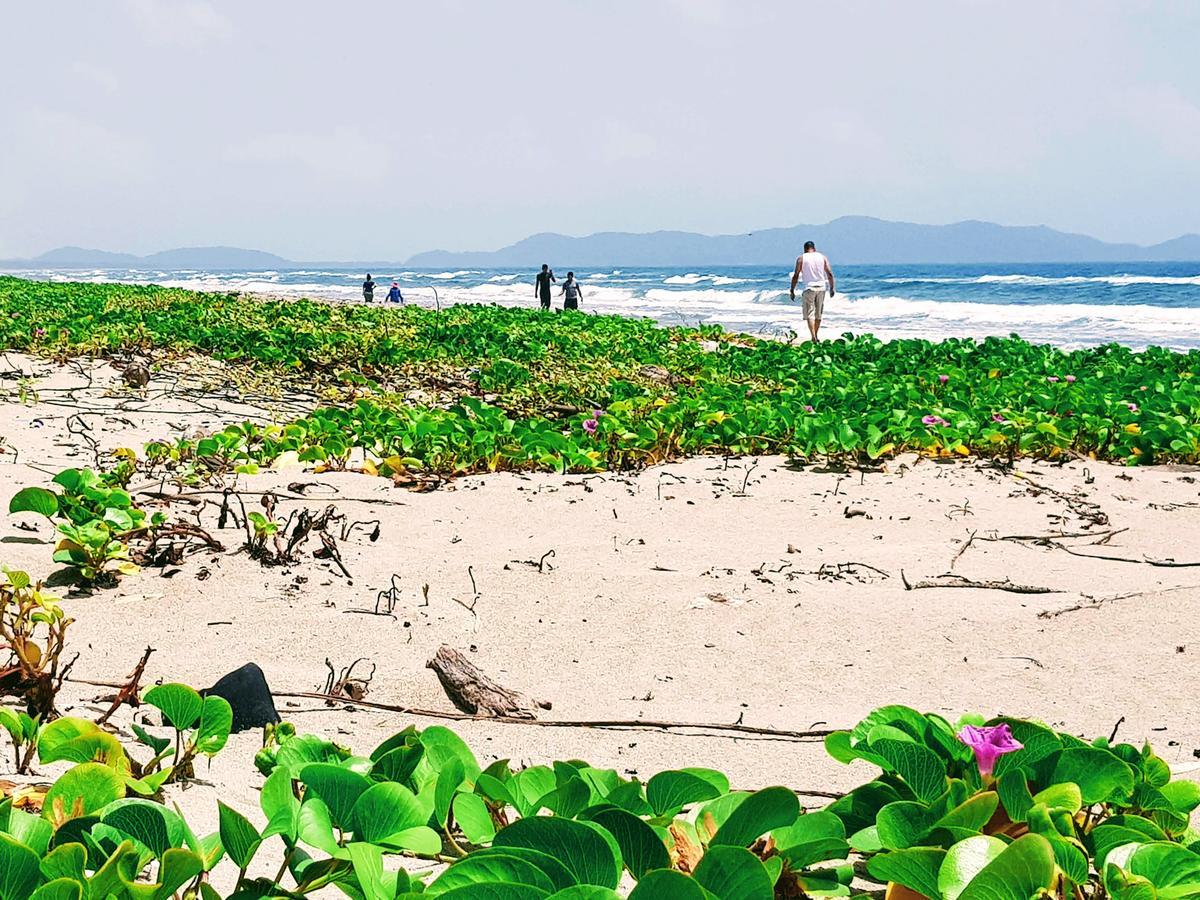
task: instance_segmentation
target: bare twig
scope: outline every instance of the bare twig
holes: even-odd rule
[[[945,588],[966,588],[998,590],[1016,593],[1031,594],[1062,593],[1062,591],[1050,588],[1017,584],[1007,579],[1001,581],[993,580],[978,581],[953,574],[944,574],[933,579],[920,581],[914,584],[910,584],[901,571],[902,579],[906,590]]]

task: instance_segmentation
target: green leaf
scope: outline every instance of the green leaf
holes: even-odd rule
[[[1200,855],[1171,842],[1155,842],[1139,846],[1123,868],[1134,875],[1144,877],[1152,883],[1161,897],[1195,896],[1200,894]]]
[[[214,695],[210,695],[203,698],[200,720],[195,739],[197,751],[208,756],[212,757],[224,747],[230,734],[233,719],[231,706],[224,698]]]
[[[491,847],[478,850],[470,854],[471,859],[480,859],[493,855],[512,856],[535,865],[548,877],[556,890],[562,890],[577,884],[575,876],[557,859],[539,850],[514,846]]]
[[[462,761],[455,756],[446,761],[437,774],[434,796],[434,817],[439,828],[445,828],[453,796],[466,779],[466,773]]]
[[[621,900],[620,896],[613,890],[592,885],[577,885],[550,895],[549,900]]]
[[[0,827],[0,831],[4,831],[15,839],[31,849],[40,856],[44,855],[54,834],[54,827],[44,819],[19,809],[9,808],[7,827]],[[4,804],[0,802],[0,821],[2,821],[4,812]]]
[[[18,491],[12,498],[9,505],[9,513],[33,512],[48,518],[51,518],[57,514],[59,509],[59,504],[57,495],[51,491],[38,487],[27,487]]]
[[[1050,780],[1051,785],[1070,781],[1078,785],[1084,806],[1128,798],[1133,793],[1134,779],[1132,768],[1108,751],[1090,747],[1074,747],[1064,750],[1058,758]]]
[[[4,900],[27,900],[36,888],[40,880],[39,858],[34,851],[8,835],[0,833],[0,897]]]
[[[931,750],[921,744],[885,739],[871,745],[871,750],[886,760],[888,764],[908,785],[921,801],[931,802],[946,790],[946,763]]]
[[[799,801],[791,790],[781,787],[771,787],[756,792],[745,798],[720,827],[710,842],[711,846],[736,846],[747,847],[768,831],[790,825],[795,822],[800,814]]]
[[[246,869],[263,841],[257,830],[248,819],[222,802],[218,800],[219,824],[219,833],[223,848],[233,862],[241,869]]]
[[[640,878],[650,869],[670,868],[671,863],[670,856],[662,839],[644,820],[622,809],[610,808],[596,814],[590,819],[611,833],[618,845],[625,866],[635,880]]]
[[[938,885],[939,871],[946,857],[946,851],[940,848],[924,847],[914,847],[881,854],[870,859],[866,865],[871,876],[882,881],[898,883],[932,900],[940,900],[941,893]]]
[[[1051,887],[1055,877],[1055,863],[1052,849],[1046,839],[1034,834],[1027,834],[1013,842],[979,872],[959,895],[959,900],[1026,900]]]
[[[1033,797],[1034,804],[1043,804],[1050,809],[1063,809],[1073,814],[1079,811],[1083,805],[1082,796],[1079,786],[1073,783],[1052,784]]]
[[[883,847],[893,850],[903,849],[917,845],[935,823],[935,813],[923,804],[912,801],[898,801],[887,805],[880,810],[877,817],[878,836]]]
[[[530,885],[543,890],[548,894],[555,890],[555,886],[542,870],[533,864],[514,855],[497,853],[486,856],[470,855],[454,863],[437,877],[426,889],[426,894],[436,896],[466,885],[499,882]]]
[[[310,797],[306,796],[297,815],[297,833],[300,840],[331,855],[338,853],[339,847],[335,836],[333,823],[327,805],[315,794]]]
[[[715,846],[708,849],[697,866],[693,877],[700,886],[721,900],[774,900],[774,891],[772,878],[760,860],[746,849],[734,846]]]
[[[424,825],[427,818],[414,794],[406,788],[396,782],[380,782],[364,790],[356,800],[350,814],[350,823],[356,839],[360,841],[376,842],[402,831]]]
[[[664,869],[650,872],[644,875],[629,896],[629,900],[708,900],[705,890],[694,880],[676,871]]]
[[[265,781],[260,792],[260,806],[267,820],[267,825],[262,834],[263,840],[277,834],[282,835],[288,841],[295,841],[297,834],[297,821],[301,803],[294,794],[291,776],[285,768],[276,768]]]
[[[58,761],[85,762],[102,762],[118,770],[128,770],[127,755],[117,739],[88,720],[69,717],[62,717],[47,724],[41,729],[38,739],[38,759],[43,763]]]
[[[300,770],[299,779],[314,795],[323,801],[335,826],[347,830],[353,830],[352,811],[357,800],[372,784],[364,777],[341,766],[328,763],[311,763]]]
[[[69,878],[59,878],[50,881],[40,887],[31,895],[30,900],[81,900],[83,892],[83,886],[80,881]]]
[[[42,876],[48,881],[58,878],[69,878],[77,880],[83,880],[87,857],[86,847],[79,843],[61,843],[42,858],[40,866]]]
[[[157,857],[162,859],[167,850],[180,847],[183,841],[183,830],[179,816],[160,804],[135,798],[115,801],[101,812],[101,822],[147,848]]]
[[[185,684],[169,683],[150,688],[143,696],[143,701],[161,710],[168,723],[178,730],[187,730],[195,726],[203,711],[203,700],[195,690]]]
[[[125,795],[125,786],[121,775],[108,766],[98,763],[83,763],[72,768],[57,779],[43,799],[43,817],[55,819],[89,815],[102,809]]]
[[[452,805],[453,817],[468,842],[477,845],[490,842],[496,833],[496,829],[488,808],[483,798],[476,794],[460,793],[455,796]]]
[[[1010,820],[1014,822],[1023,822],[1027,820],[1028,812],[1034,804],[1034,800],[1029,790],[1026,773],[1020,768],[1013,768],[1001,775],[996,782],[996,790]]]
[[[545,891],[532,886],[506,883],[479,883],[465,886],[451,890],[441,895],[446,900],[542,900],[549,896]]]
[[[599,826],[589,823],[555,817],[532,817],[520,819],[498,832],[493,843],[493,847],[524,847],[542,851],[559,860],[579,884],[592,884],[615,888],[619,882],[622,864],[617,844],[608,832]]]
[[[198,855],[187,849],[173,848],[165,851],[159,870],[159,886],[155,894],[155,900],[167,900],[181,887],[203,871],[203,862]]]
[[[670,816],[686,806],[699,802],[716,798],[729,791],[727,779],[723,790],[715,778],[707,777],[698,770],[677,770],[661,772],[652,777],[646,785],[647,800],[657,816]]]
[[[1186,780],[1176,780],[1162,786],[1159,790],[1176,811],[1183,813],[1189,813],[1200,805],[1200,783]]]
[[[946,853],[938,872],[937,885],[937,893],[945,900],[956,900],[974,878],[993,860],[1002,854],[1008,845],[999,838],[986,835],[975,835],[953,845]]]

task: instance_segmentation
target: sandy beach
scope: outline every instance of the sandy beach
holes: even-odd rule
[[[378,522],[378,540],[359,526],[340,545],[347,576],[330,560],[314,559],[315,539],[299,548],[296,565],[265,567],[245,554],[239,528],[217,529],[222,491],[137,479],[131,485],[151,510],[180,493],[165,509],[210,531],[226,547],[122,579],[117,587],[67,598],[75,679],[120,682],[147,646],[154,648],[145,677],[205,686],[248,660],[259,663],[275,692],[320,691],[330,664],[370,674],[368,701],[454,711],[426,662],[442,644],[456,648],[501,684],[554,704],[541,718],[571,720],[639,719],[743,724],[789,730],[848,727],[873,708],[890,701],[953,717],[965,711],[1035,717],[1088,738],[1113,731],[1135,745],[1149,739],[1172,766],[1186,769],[1200,752],[1200,715],[1179,697],[1200,652],[1200,486],[1195,466],[1127,468],[1082,460],[1058,465],[1021,460],[1011,472],[971,460],[942,463],[909,455],[869,472],[790,468],[785,458],[697,458],[628,475],[488,475],[456,479],[429,493],[411,493],[382,478],[293,468],[238,477],[236,488],[249,508],[266,491],[277,496],[279,515],[334,506],[351,521]],[[295,412],[298,400],[242,399],[219,392],[220,371],[192,364],[157,372],[144,391],[127,388],[109,362],[80,361],[67,366],[8,354],[3,386],[0,502],[68,466],[92,465],[93,454]],[[451,723],[481,758],[536,763],[575,757],[645,779],[660,769],[690,765],[720,767],[742,789],[778,783],[831,792],[857,784],[863,772],[828,759],[820,743],[679,732],[459,722]],[[249,764],[261,735],[239,734],[189,789],[173,793],[202,828],[215,825],[215,797],[253,811],[261,779]],[[408,724],[434,721],[366,708],[281,697],[276,702],[283,718],[363,752]],[[51,523],[26,513],[4,519],[3,563],[41,576],[51,573]],[[69,681],[59,703],[65,713],[92,714],[106,690]],[[994,587],[921,586],[949,574]],[[391,615],[373,615],[379,593],[393,588]],[[115,721],[125,728],[134,712],[124,708]]]

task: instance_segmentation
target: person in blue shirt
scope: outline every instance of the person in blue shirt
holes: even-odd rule
[[[388,294],[387,297],[388,302],[403,304],[405,302],[397,282],[394,281]]]

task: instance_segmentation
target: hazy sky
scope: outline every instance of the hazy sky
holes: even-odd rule
[[[34,254],[63,243],[142,253],[181,245],[228,244],[270,250],[295,259],[400,259],[423,249],[490,249],[539,231],[683,229],[726,233],[860,214],[932,223],[975,218],[1088,232],[1107,239],[1151,242],[1200,229],[1200,1],[1079,0],[817,2],[813,0],[421,0],[417,2],[215,0],[56,2],[6,4],[0,56],[0,257]]]

